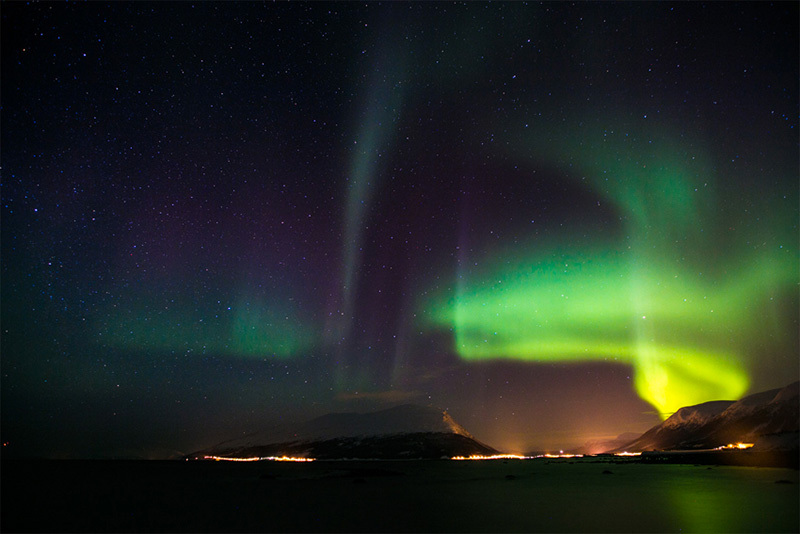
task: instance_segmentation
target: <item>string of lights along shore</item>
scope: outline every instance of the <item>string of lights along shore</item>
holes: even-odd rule
[[[368,412],[403,403],[446,409],[480,441],[509,454],[560,450],[650,428],[681,407],[782,387],[799,376],[798,247],[798,3],[549,2],[65,3],[10,3],[2,6],[2,272],[2,452],[53,457],[173,457],[246,433],[339,412]]]

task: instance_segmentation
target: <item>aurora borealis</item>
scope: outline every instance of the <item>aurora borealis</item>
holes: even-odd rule
[[[708,258],[708,250],[714,250],[719,234],[704,231],[715,226],[715,212],[702,191],[715,178],[713,170],[686,157],[679,144],[651,140],[640,150],[626,132],[620,141],[604,132],[584,132],[580,139],[601,139],[599,148],[586,144],[561,150],[566,154],[576,153],[576,171],[591,177],[586,186],[599,194],[625,222],[625,239],[603,246],[593,243],[588,250],[543,250],[534,243],[514,246],[508,255],[498,254],[496,269],[476,275],[461,267],[455,295],[433,312],[433,324],[453,326],[456,352],[468,359],[508,357],[531,361],[576,361],[594,359],[623,361],[634,366],[636,388],[641,397],[656,407],[664,418],[679,408],[715,398],[739,398],[748,388],[745,346],[765,337],[764,324],[752,320],[762,316],[776,296],[796,288],[797,249],[790,234],[780,235],[763,228],[770,243],[757,254],[735,249],[722,251],[719,258]],[[742,223],[728,220],[729,229]]]
[[[798,377],[798,9],[795,3],[367,3],[209,3],[2,4],[2,435],[13,453],[52,456],[166,456],[279,422],[408,402],[443,407],[481,440],[516,454],[645,430],[681,406],[784,386]]]

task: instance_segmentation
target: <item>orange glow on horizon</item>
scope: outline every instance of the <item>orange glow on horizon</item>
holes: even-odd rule
[[[202,457],[205,459],[220,461],[234,461],[239,462],[262,461],[276,461],[299,462],[311,462],[316,460],[314,458],[281,456],[279,457],[253,457],[241,458],[233,457],[207,456]]]
[[[487,456],[481,455],[472,455],[467,457],[463,456],[457,456],[451,457],[451,460],[486,460],[509,459],[527,459],[532,457],[510,454],[499,454],[497,455],[491,455]]]
[[[452,460],[487,460],[510,459],[516,459],[523,460],[541,458],[581,458],[585,455],[562,453],[556,454],[546,453],[548,454],[533,456],[526,456],[513,454],[483,455],[472,455],[467,457],[463,456],[456,456],[449,458]]]
[[[739,442],[735,444],[729,444],[718,447],[714,450],[730,449],[734,449],[741,450],[752,448],[754,445],[754,443],[747,443]]]

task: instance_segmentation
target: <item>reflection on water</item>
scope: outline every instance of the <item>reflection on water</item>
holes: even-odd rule
[[[682,523],[682,531],[701,532],[736,532],[797,531],[798,514],[796,473],[790,489],[778,484],[780,473],[786,470],[768,468],[734,467],[719,468],[676,465],[664,472],[661,481],[668,495],[671,508]],[[769,514],[769,510],[777,510],[777,514]],[[780,506],[785,500],[786,506]]]
[[[797,469],[648,464],[621,457],[612,459],[578,458],[501,459],[490,461],[409,461],[221,462],[94,461],[3,462],[2,531],[65,531],[308,532],[312,531],[373,532],[798,532],[800,511]]]

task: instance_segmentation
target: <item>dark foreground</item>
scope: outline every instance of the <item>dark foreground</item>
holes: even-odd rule
[[[782,468],[654,464],[629,461],[539,459],[499,461],[339,461],[310,463],[142,461],[2,461],[2,532],[42,531],[65,532],[435,532],[522,532],[799,532],[798,470]]]

